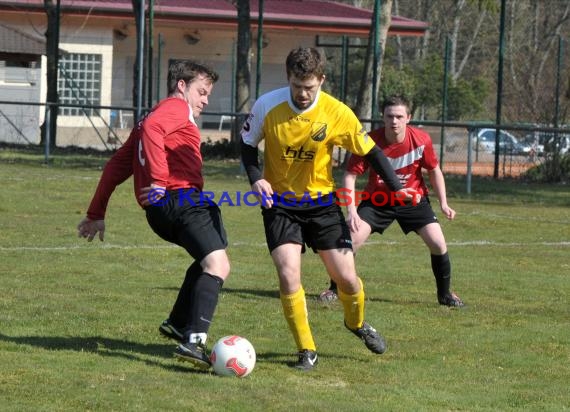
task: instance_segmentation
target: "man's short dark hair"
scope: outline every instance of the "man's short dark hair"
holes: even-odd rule
[[[217,81],[219,77],[217,73],[211,68],[205,65],[188,60],[181,60],[170,65],[168,73],[167,84],[167,90],[169,95],[176,91],[179,80],[183,80],[188,84],[192,82],[198,75],[203,75],[213,83]]]
[[[292,50],[287,57],[286,62],[286,70],[288,79],[293,76],[299,79],[304,80],[313,76],[314,76],[320,79],[324,76],[325,66],[325,61],[320,52],[316,49],[312,47],[299,47]]]
[[[397,94],[393,95],[387,96],[381,104],[380,113],[383,114],[386,108],[392,106],[402,106],[406,107],[406,113],[410,114],[411,105],[410,101],[407,97],[403,95],[398,95]]]

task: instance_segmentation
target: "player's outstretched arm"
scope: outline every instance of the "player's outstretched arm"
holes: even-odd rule
[[[454,219],[456,213],[454,209],[450,208],[447,202],[445,180],[442,172],[439,166],[433,169],[428,171],[429,180],[432,187],[440,203],[440,209],[447,219],[452,220]]]
[[[105,224],[104,220],[92,220],[86,216],[85,218],[81,220],[77,227],[79,237],[87,238],[88,242],[92,241],[98,232],[100,241],[104,241]]]
[[[364,156],[364,157],[375,171],[381,177],[391,190],[395,192],[400,191],[403,187],[399,179],[389,161],[383,152],[378,146],[374,146],[370,152]]]

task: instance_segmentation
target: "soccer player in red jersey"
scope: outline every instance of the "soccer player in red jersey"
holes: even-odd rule
[[[160,325],[159,331],[165,336],[180,342],[174,355],[201,368],[211,367],[205,346],[208,331],[217,305],[219,292],[230,271],[230,264],[226,253],[227,239],[219,208],[215,205],[200,200],[200,193],[203,189],[202,160],[200,149],[200,132],[195,120],[208,104],[208,98],[218,77],[217,73],[209,67],[190,61],[181,61],[170,66],[167,81],[168,97],[159,102],[133,129],[128,139],[106,164],[86,216],[78,225],[78,234],[91,242],[98,232],[100,240],[104,239],[105,224],[104,220],[108,202],[115,188],[133,174],[135,195],[140,206],[144,209],[148,223],[154,232],[164,239],[184,248],[194,260],[188,269],[169,317]]]
[[[347,222],[350,228],[355,253],[373,232],[382,233],[396,219],[405,235],[413,230],[420,236],[430,251],[432,269],[436,282],[438,302],[442,305],[453,307],[465,306],[458,296],[450,291],[451,265],[443,232],[430,204],[427,186],[422,175],[422,169],[427,170],[431,185],[439,201],[441,212],[450,220],[454,219],[456,213],[447,203],[445,181],[433,148],[430,136],[420,129],[408,126],[411,117],[409,100],[402,96],[390,96],[383,103],[381,109],[383,115],[384,127],[371,131],[370,135],[387,157],[405,188],[414,190],[421,195],[421,200],[416,204],[402,204],[390,202],[389,189],[384,181],[369,165],[365,158],[355,155],[350,157],[344,176],[344,192],[347,196]],[[367,194],[358,207],[355,203],[355,184],[357,176],[369,171],[368,181],[364,190]],[[319,300],[324,302],[336,300],[336,284],[332,280],[329,289],[321,293]]]

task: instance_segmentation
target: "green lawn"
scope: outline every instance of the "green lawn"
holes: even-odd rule
[[[41,154],[0,151],[0,178],[3,183],[0,212],[0,410],[12,411],[515,411],[519,410],[556,411],[569,410],[570,354],[570,191],[568,186],[527,185],[520,182],[473,181],[473,195],[466,195],[464,178],[448,178],[449,204],[458,211],[456,221],[442,221],[453,266],[453,288],[468,306],[459,311],[437,305],[427,249],[416,235],[404,236],[396,224],[383,236],[374,235],[357,256],[357,268],[365,284],[367,296],[366,319],[386,336],[389,351],[381,356],[370,354],[361,342],[343,328],[341,305],[319,306],[315,297],[329,283],[323,267],[316,256],[308,252],[303,261],[303,283],[308,296],[309,315],[321,363],[310,373],[301,373],[287,366],[296,348],[282,316],[274,267],[266,249],[259,208],[223,206],[233,273],[224,285],[208,344],[229,333],[247,337],[257,350],[257,367],[247,379],[225,378],[193,369],[171,357],[175,344],[161,338],[156,328],[167,316],[190,258],[182,250],[161,240],[148,228],[143,212],[136,206],[130,180],[118,189],[109,205],[105,242],[88,243],[77,237],[75,227],[84,214],[106,158],[99,156],[56,155],[49,167],[41,165]],[[206,189],[218,192],[250,190],[236,163],[211,162],[206,165]]]

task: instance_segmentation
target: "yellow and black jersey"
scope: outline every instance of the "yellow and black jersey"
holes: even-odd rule
[[[250,114],[240,133],[245,144],[256,148],[263,139],[265,144],[264,155],[264,177],[272,186],[273,190],[279,193],[292,193],[298,201],[309,196],[314,199],[334,191],[334,182],[332,172],[332,156],[334,147],[339,146],[350,152],[363,156],[367,154],[375,145],[356,116],[349,107],[323,91],[319,91],[315,100],[310,107],[301,111],[292,104],[289,86],[262,95],[255,103]]]

